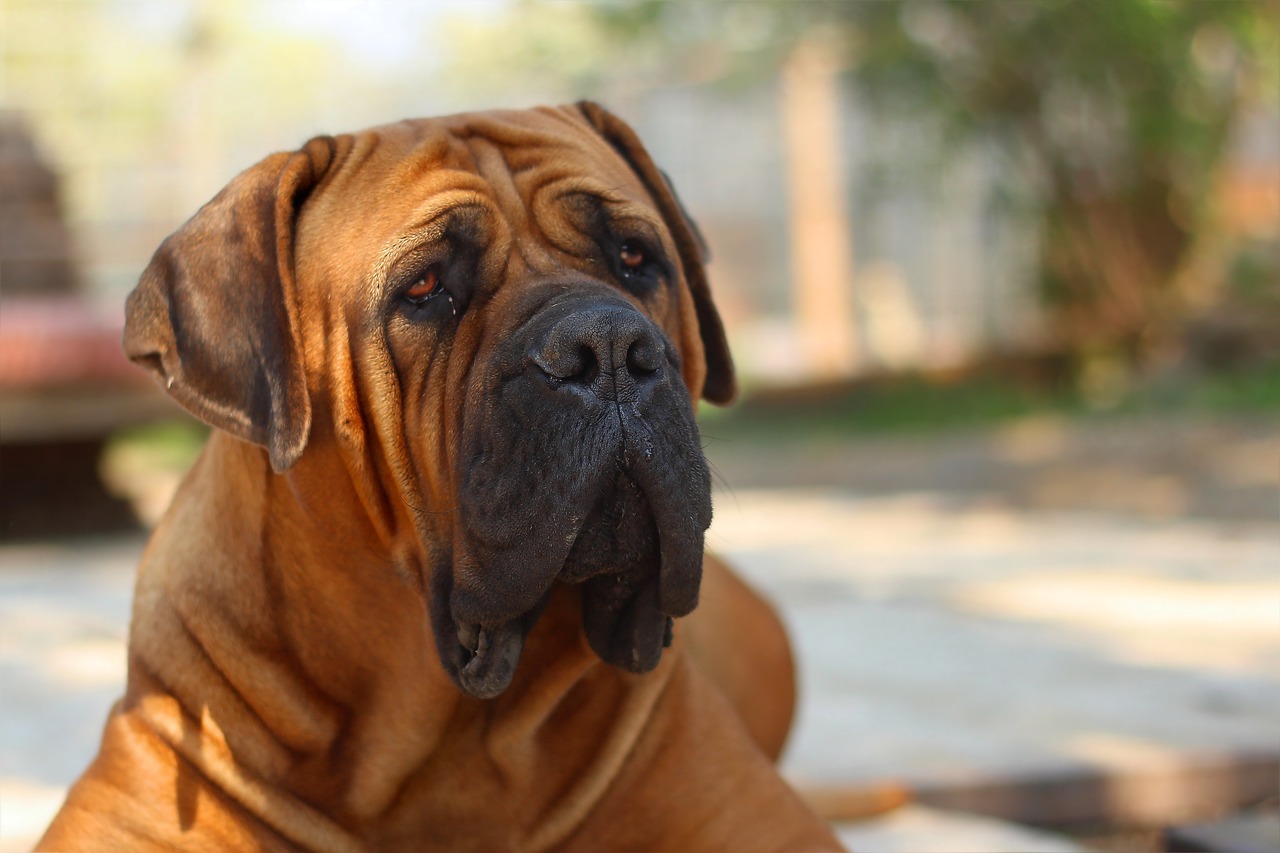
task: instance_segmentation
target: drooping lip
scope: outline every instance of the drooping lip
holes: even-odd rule
[[[493,698],[505,690],[512,680],[523,649],[525,634],[524,619],[517,619],[494,625],[460,625],[456,631],[458,648],[461,653],[455,675],[459,683],[468,694],[482,699]]]
[[[596,654],[606,663],[633,673],[649,672],[658,665],[663,649],[670,646],[673,634],[673,617],[661,611],[658,604],[658,583],[656,575],[636,585],[621,575],[603,574],[582,583],[583,627],[588,643]]]
[[[682,568],[663,568],[662,559],[673,559],[670,549],[662,548],[661,524],[644,496],[630,507],[631,535],[636,535],[636,515],[642,515],[644,533],[627,547],[611,547],[611,556],[626,553],[631,563],[621,568],[603,566],[591,573],[566,561],[533,607],[515,617],[473,620],[459,617],[455,606],[451,563],[438,566],[432,606],[436,641],[447,672],[463,692],[480,699],[495,698],[510,686],[524,649],[525,642],[556,585],[574,586],[580,590],[583,632],[590,647],[603,662],[635,674],[654,670],[672,639],[673,617],[686,615],[696,601],[681,597],[678,612],[664,612],[660,594],[663,577],[694,574],[682,584],[697,589],[701,566],[701,552],[682,554]],[[591,512],[574,538],[599,538],[599,530],[586,528],[599,522],[599,515]],[[577,547],[569,547],[570,553],[578,553]]]
[[[560,565],[541,589],[533,605],[522,612],[487,615],[465,603],[460,607],[453,581],[455,567],[451,559],[437,567],[432,604],[434,629],[440,654],[450,676],[465,693],[480,699],[494,698],[510,687],[528,636],[557,583],[580,588],[583,630],[589,646],[605,663],[636,674],[654,670],[672,639],[673,618],[687,615],[696,605],[701,576],[703,520],[682,504],[678,507],[649,499],[653,488],[672,484],[667,476],[637,476],[641,499],[629,505],[628,535],[637,538],[608,548],[612,557],[623,558],[620,566],[603,565],[591,572],[569,561],[581,536],[599,537],[599,530],[585,528],[599,519],[594,512],[580,523]],[[636,514],[642,514],[644,533],[637,534]],[[671,518],[684,509],[683,519]],[[469,576],[489,575],[475,570]],[[474,598],[464,593],[461,600]]]
[[[653,670],[660,661],[663,649],[671,646],[674,617],[659,610],[657,573],[638,583],[623,573],[602,573],[577,583],[555,582],[580,588],[584,632],[590,648],[606,663],[632,673],[643,673]],[[515,619],[489,624],[452,624],[452,635],[444,645],[446,666],[458,686],[469,695],[481,699],[495,698],[510,686],[523,652],[525,640],[545,605],[545,598],[535,609]]]
[[[475,698],[488,699],[496,697],[509,687],[523,652],[526,637],[545,607],[549,591],[529,610],[512,618],[477,622],[458,622],[451,613],[451,560],[443,559],[436,564],[432,580],[431,623],[441,661],[447,673],[462,691]]]

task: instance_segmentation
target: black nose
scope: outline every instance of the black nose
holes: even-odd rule
[[[579,308],[558,318],[528,351],[529,360],[540,374],[555,387],[600,400],[623,403],[638,401],[648,388],[661,382],[665,357],[664,338],[655,325],[632,307],[623,304]]]

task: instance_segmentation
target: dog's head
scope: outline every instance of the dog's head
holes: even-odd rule
[[[725,402],[734,394],[733,368],[704,274],[701,238],[630,128],[600,107],[585,103],[570,107],[403,122],[352,135],[314,139],[298,152],[274,155],[243,173],[161,246],[128,303],[125,345],[129,356],[154,371],[175,398],[211,425],[266,448],[275,471],[295,477],[319,456],[342,458],[322,470],[346,472],[389,553],[418,564],[444,669],[465,692],[491,697],[509,685],[528,633],[555,583],[580,584],[586,639],[604,661],[640,673],[656,666],[672,621],[697,605],[704,533],[711,520],[710,482],[692,412],[694,398]]]

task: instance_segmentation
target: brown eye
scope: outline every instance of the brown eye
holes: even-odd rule
[[[643,266],[646,260],[646,255],[643,248],[632,242],[624,242],[619,249],[619,258],[626,269],[631,270],[638,270]]]
[[[440,283],[440,271],[437,267],[433,266],[426,270],[418,280],[405,291],[404,295],[407,300],[415,304],[421,304],[439,294],[442,289]]]

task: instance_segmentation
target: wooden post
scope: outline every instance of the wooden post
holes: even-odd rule
[[[803,42],[784,66],[781,83],[781,102],[789,192],[789,216],[795,323],[805,363],[814,378],[837,378],[851,374],[857,366],[858,356],[851,286],[853,264],[850,221],[845,202],[845,177],[839,124],[839,64],[835,51],[819,40]]]

